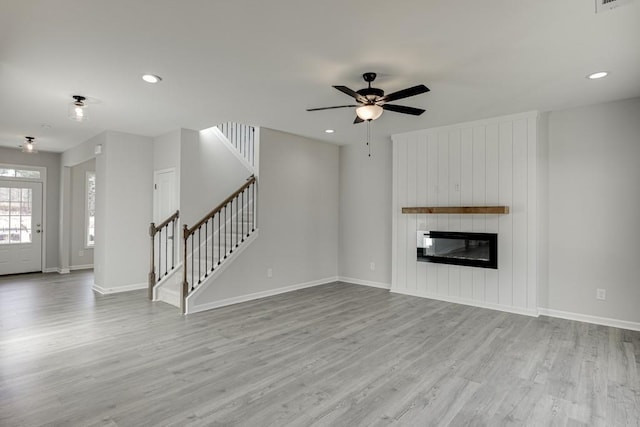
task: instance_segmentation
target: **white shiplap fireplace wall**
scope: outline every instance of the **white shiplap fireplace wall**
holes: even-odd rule
[[[538,114],[532,112],[443,127],[393,135],[393,209],[392,292],[413,295],[537,316],[537,130]],[[416,230],[458,231],[498,233],[498,270],[418,262],[416,258]],[[511,213],[505,215],[451,214],[426,215],[401,213],[402,207],[425,206],[482,206],[487,205],[508,205]]]

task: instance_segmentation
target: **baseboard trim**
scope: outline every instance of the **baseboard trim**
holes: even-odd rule
[[[537,308],[540,315],[588,323],[636,331],[640,331],[640,323],[609,318],[576,313],[544,308]]]
[[[366,286],[384,289],[389,290],[391,289],[391,284],[384,283],[364,280],[349,277],[339,276],[338,279],[339,281],[348,283],[353,284]]]
[[[236,304],[272,296],[298,290],[317,286],[335,282],[339,280],[337,276],[322,279],[288,286],[249,294],[220,300],[198,305],[195,304],[188,308],[188,314],[191,314],[208,310]]]
[[[112,288],[104,288],[96,284],[93,285],[92,289],[102,295],[105,295],[119,293],[132,291],[134,290],[147,289],[148,285],[147,283],[138,283]]]
[[[71,271],[80,270],[91,269],[95,268],[93,264],[85,264],[87,265],[82,265],[70,266],[69,269]]]
[[[62,269],[58,267],[50,267],[42,270],[43,273],[51,273],[68,274],[70,273],[70,269],[67,268],[63,269]]]
[[[534,317],[538,317],[538,310],[532,310],[514,307],[510,307],[497,304],[483,302],[462,298],[446,296],[424,292],[407,290],[391,289],[390,292],[406,295],[426,298],[459,304],[500,311],[516,314]]]

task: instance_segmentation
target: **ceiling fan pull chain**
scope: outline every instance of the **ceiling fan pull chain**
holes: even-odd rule
[[[371,120],[368,120],[367,123],[367,140],[366,144],[368,148],[368,157],[371,157],[371,153],[370,136],[370,126]]]

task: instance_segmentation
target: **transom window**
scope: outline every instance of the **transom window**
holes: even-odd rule
[[[40,180],[41,178],[41,172],[38,170],[32,170],[28,169],[16,168],[0,167],[0,177],[13,178],[31,179],[35,179]]]

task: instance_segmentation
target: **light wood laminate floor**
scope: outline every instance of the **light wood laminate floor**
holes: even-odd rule
[[[78,272],[69,275],[35,274],[0,278],[0,426],[151,426],[232,425],[255,426],[501,425],[640,426],[640,333],[613,328],[544,317],[534,318],[395,294],[379,289],[341,283],[320,286],[184,317],[172,306],[147,301],[145,290],[100,297],[91,291],[92,273]]]

